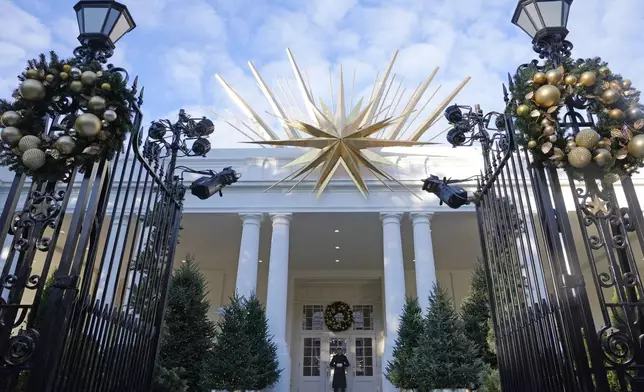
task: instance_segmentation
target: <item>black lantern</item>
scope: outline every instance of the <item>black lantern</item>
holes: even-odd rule
[[[136,27],[131,15],[126,6],[115,1],[103,0],[81,0],[74,7],[76,12],[79,29],[80,34],[78,38],[82,45],[93,45],[113,49],[116,42],[122,37]]]
[[[573,0],[519,0],[516,10],[512,19],[512,23],[518,26],[524,31],[536,42],[541,40],[549,36],[557,36],[562,40],[568,35],[567,25],[569,10]]]

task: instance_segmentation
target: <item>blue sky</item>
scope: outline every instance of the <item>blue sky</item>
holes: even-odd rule
[[[437,66],[442,67],[432,86],[443,85],[433,102],[434,107],[467,75],[473,79],[455,101],[464,104],[481,104],[484,110],[502,110],[501,84],[506,74],[533,57],[529,38],[509,22],[517,0],[169,0],[123,0],[139,26],[119,42],[112,63],[126,68],[140,79],[146,90],[144,109],[147,122],[157,118],[174,118],[180,107],[197,116],[206,114],[203,105],[222,113],[227,109],[239,115],[213,77],[219,72],[264,118],[268,106],[259,92],[246,63],[252,61],[269,84],[278,77],[293,77],[284,49],[290,48],[302,69],[306,70],[315,93],[328,99],[328,69],[335,75],[339,64],[343,64],[345,76],[356,70],[356,91],[368,94],[378,71],[383,70],[395,49],[401,50],[393,72],[405,77],[404,86],[411,91]],[[574,57],[601,56],[610,62],[612,69],[631,78],[636,87],[644,87],[644,38],[639,27],[644,21],[644,0],[575,0],[569,21],[570,39],[575,45]],[[0,13],[4,17],[0,32],[0,95],[9,96],[27,59],[54,48],[64,58],[76,45],[77,28],[73,10],[74,0],[0,0]],[[217,129],[212,141],[214,147],[239,147],[244,137],[222,122],[216,121]],[[429,131],[425,140],[443,129],[438,126]]]

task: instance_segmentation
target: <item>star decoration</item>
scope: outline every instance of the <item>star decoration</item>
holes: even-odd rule
[[[466,78],[427,118],[421,119],[418,126],[407,140],[400,139],[411,125],[405,126],[408,122],[413,123],[431,100],[436,92],[423,105],[420,101],[439,69],[434,69],[427,79],[417,87],[406,104],[399,106],[403,108],[399,114],[395,114],[406,89],[401,90],[402,80],[397,87],[392,89],[396,75],[390,76],[397,54],[397,50],[389,63],[381,79],[377,80],[368,99],[361,98],[353,106],[353,86],[347,106],[342,67],[339,68],[339,83],[336,102],[331,82],[331,105],[327,106],[321,98],[319,104],[315,103],[310,85],[297,65],[291,52],[287,48],[287,54],[303,102],[298,103],[287,81],[278,83],[283,95],[281,101],[275,92],[269,88],[251,62],[249,65],[260,89],[272,109],[271,115],[278,119],[288,139],[280,139],[275,132],[243,98],[218,75],[215,76],[228,96],[249,120],[250,125],[240,120],[244,127],[238,127],[230,121],[223,119],[229,125],[250,139],[252,143],[277,147],[298,147],[311,149],[284,167],[301,166],[269,189],[285,181],[297,181],[289,190],[295,189],[310,173],[319,168],[321,172],[313,190],[319,195],[324,191],[339,167],[343,167],[361,194],[366,198],[368,187],[361,169],[365,168],[389,189],[393,190],[386,182],[393,182],[408,191],[412,191],[380,167],[396,165],[370,148],[405,147],[432,144],[418,141],[437,121],[445,109],[470,79]],[[285,109],[281,103],[285,102],[291,105]],[[363,101],[369,102],[363,109]]]
[[[601,212],[605,214],[606,213],[607,213],[606,201],[600,199],[596,194],[592,196],[592,200],[588,203],[587,202],[587,207],[591,214],[596,215]]]
[[[42,200],[42,201],[36,204],[32,204],[31,209],[31,216],[37,219],[42,219],[47,218],[52,207],[46,200]]]

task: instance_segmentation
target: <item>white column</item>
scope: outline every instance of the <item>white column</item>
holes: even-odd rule
[[[381,367],[383,370],[382,380],[383,392],[397,391],[392,384],[388,381],[384,375],[384,370],[389,362],[392,358],[392,353],[397,335],[400,315],[405,302],[405,282],[403,262],[403,256],[401,232],[401,213],[381,213],[383,228],[384,283],[385,307],[386,337],[383,357]]]
[[[127,242],[126,233],[129,220],[129,216],[116,216],[111,223],[111,229],[106,246],[107,250],[99,276],[96,298],[100,300],[105,292],[105,301],[102,303],[107,303],[113,306],[114,302],[115,292],[118,287],[119,276],[117,276],[120,263],[127,263],[122,256],[126,249],[124,249]],[[97,262],[103,254],[100,252]],[[122,268],[129,268],[127,264]],[[130,230],[133,230],[134,224],[133,224]],[[95,267],[100,267],[100,264]]]
[[[260,227],[262,214],[240,214],[243,223],[236,282],[236,290],[239,295],[247,298],[256,292],[256,288],[258,271],[260,232]]]
[[[436,273],[435,264],[431,234],[431,220],[434,213],[412,213],[411,215],[413,230],[413,237],[415,264],[416,286],[419,304],[423,312],[427,311],[429,304],[429,297],[433,287],[436,282]]]
[[[266,308],[269,330],[272,335],[277,346],[277,353],[280,369],[283,369],[278,383],[272,390],[276,392],[288,392],[290,388],[291,365],[290,352],[286,337],[286,333],[288,301],[288,284],[289,242],[291,214],[269,214],[272,221],[272,236],[270,253]]]

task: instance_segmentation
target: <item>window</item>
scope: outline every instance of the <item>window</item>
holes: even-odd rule
[[[303,305],[302,325],[302,329],[307,331],[312,330],[323,330],[324,320],[323,316],[324,306],[322,305]]]
[[[306,377],[316,377],[320,376],[320,356],[321,338],[304,338],[303,347],[303,354],[302,375]]]
[[[373,339],[368,337],[358,337],[355,341],[355,356],[356,364],[354,368],[356,377],[369,377],[373,376]]]
[[[354,330],[374,330],[373,315],[373,305],[353,305],[354,325]]]

